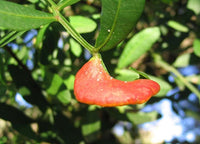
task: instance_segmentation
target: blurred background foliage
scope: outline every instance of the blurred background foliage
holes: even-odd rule
[[[78,143],[82,144],[87,143],[162,143],[171,142],[188,143],[192,142],[196,143],[200,143],[200,118],[199,114],[200,110],[199,100],[200,96],[199,92],[200,84],[200,0],[146,0],[144,11],[135,28],[128,36],[128,37],[113,49],[101,53],[106,66],[111,75],[118,79],[128,81],[133,80],[139,77],[137,73],[127,68],[130,66],[140,71],[147,73],[150,77],[161,85],[161,91],[148,102],[146,104],[125,106],[109,108],[103,108],[91,105],[82,104],[76,101],[73,92],[73,84],[76,73],[89,58],[90,54],[65,31],[61,26],[56,23],[52,23],[39,28],[21,32],[11,31],[1,28],[0,31],[0,137],[0,143]],[[94,45],[99,29],[101,6],[101,0],[82,0],[63,9],[63,15],[69,18],[70,22],[83,37],[90,43]],[[192,118],[188,121],[183,121],[189,128],[176,137],[175,129],[167,130],[164,127],[159,129],[155,122],[160,120],[167,115],[175,120],[174,115],[180,119]],[[15,0],[9,0],[13,2],[43,11],[49,12],[47,1],[42,0],[29,0],[25,1]],[[165,132],[174,134],[172,138],[161,137],[158,133],[154,135],[153,130],[158,128],[161,134]],[[145,129],[145,125],[151,124],[155,126],[150,130]],[[170,120],[164,122],[165,125],[171,124]],[[163,107],[164,99],[167,106]],[[190,136],[184,135],[189,131]]]

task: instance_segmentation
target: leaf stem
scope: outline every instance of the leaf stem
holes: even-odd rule
[[[155,54],[153,56],[156,63],[157,64],[161,67],[163,68],[169,72],[171,72],[175,74],[179,80],[183,82],[183,83],[189,90],[195,94],[196,94],[196,95],[199,99],[200,101],[200,93],[197,88],[188,81],[178,70],[169,64],[163,61],[161,57],[159,56],[161,55]]]
[[[53,7],[51,7],[55,17],[56,17],[58,22],[63,26],[72,37],[76,40],[85,48],[92,54],[96,52],[95,51],[94,47],[87,42],[73,27],[66,19],[61,13],[60,13],[58,8],[59,8],[52,0],[48,0],[48,1],[51,5]]]

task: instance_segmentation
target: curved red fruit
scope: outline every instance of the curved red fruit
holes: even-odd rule
[[[154,95],[159,92],[160,88],[159,84],[151,80],[147,79],[143,79],[135,80],[130,82],[122,81],[115,79],[108,74],[105,70],[102,64],[101,59],[97,56],[95,56],[89,60],[78,72],[75,77],[74,92],[76,99],[80,102],[88,104],[92,104],[101,106],[106,107],[118,106],[132,104],[139,104],[143,103],[147,101]]]

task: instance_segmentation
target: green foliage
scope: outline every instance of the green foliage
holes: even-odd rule
[[[129,40],[124,48],[124,49],[119,59],[118,66],[119,68],[123,68],[129,65],[139,58],[141,56],[146,53],[159,38],[160,37],[160,33],[159,28],[155,27],[156,28],[148,28],[135,35],[134,37]]]
[[[200,47],[200,23],[199,19],[200,13],[200,4],[199,0],[154,0],[150,1],[140,0],[95,0],[91,1],[87,0],[35,0],[8,2],[4,0],[0,0],[0,118],[11,123],[10,127],[0,129],[0,143],[82,143],[143,143],[151,141],[141,135],[138,125],[159,119],[159,112],[154,111],[150,112],[142,112],[141,110],[148,104],[154,104],[166,98],[176,105],[180,102],[184,100],[195,107],[197,111],[184,107],[185,115],[199,120],[199,102],[188,101],[188,95],[193,92],[200,100],[200,94],[197,87],[200,85],[200,76],[198,72],[191,75],[184,75],[179,72],[179,68],[183,68],[191,65],[199,67]],[[80,103],[76,100],[73,92],[75,75],[80,68],[88,59],[91,55],[100,51],[103,59],[103,60],[111,75],[119,80],[130,81],[140,78],[149,78],[159,83],[161,88],[159,93],[155,96],[151,98],[149,102],[139,105],[131,105],[109,108],[105,108],[93,105],[88,105]],[[124,128],[124,133],[120,136],[113,132],[113,127],[119,123],[126,123],[131,124],[132,128]],[[29,107],[16,101],[16,94],[20,94],[26,102],[30,103],[33,107]],[[176,87],[180,89],[180,97],[178,98],[173,95],[167,97],[169,91]],[[174,82],[169,81],[169,76],[173,76]],[[197,138],[196,143],[200,143]]]
[[[112,48],[126,37],[128,33],[132,30],[141,14],[142,13],[145,1],[143,0],[138,1],[136,0],[129,0],[125,1],[121,0],[102,0],[102,10],[101,23],[101,27],[98,38],[97,39],[95,47],[100,48],[102,48],[103,51],[108,50]]]
[[[52,14],[47,13],[32,9],[32,8],[19,5],[2,0],[1,2],[0,0],[0,10],[1,8],[0,15],[1,19],[0,20],[0,27],[13,30],[28,30],[34,28],[36,28],[42,25],[50,23],[56,20],[55,17],[54,18]],[[14,26],[13,24],[14,22]]]

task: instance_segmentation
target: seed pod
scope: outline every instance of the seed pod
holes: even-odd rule
[[[75,77],[74,92],[76,98],[79,102],[87,104],[97,105],[105,107],[119,106],[131,104],[139,104],[147,102],[151,97],[159,92],[160,88],[159,84],[152,80],[146,79],[140,79],[128,82],[115,79],[109,75],[109,73],[104,69],[106,68],[102,65],[102,61],[101,58],[97,55],[96,55],[89,60],[78,72]]]

